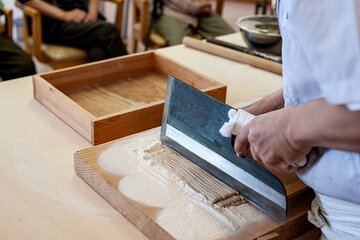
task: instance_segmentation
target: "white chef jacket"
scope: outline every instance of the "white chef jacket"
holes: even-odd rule
[[[360,111],[360,0],[330,0],[326,1],[312,0],[281,0],[278,6],[278,14],[283,43],[283,73],[285,106],[294,106],[302,104],[315,99],[324,98],[328,103],[336,105],[345,105],[351,111]],[[335,199],[344,200],[345,202],[355,203],[356,209],[355,214],[358,224],[360,224],[360,153],[330,149],[312,165],[298,171],[299,177],[317,193]],[[338,225],[340,230],[360,237],[360,227],[351,225],[345,226],[342,221],[338,221],[338,215],[329,215],[327,228]],[[328,201],[326,205],[322,207],[324,212],[339,212],[341,217],[349,215],[348,209],[342,207],[344,203],[338,204],[334,201]]]
[[[283,72],[285,105],[289,106],[301,104],[319,98],[325,98],[328,103],[337,105],[341,104],[346,105],[351,110],[356,111],[360,110],[360,0],[348,0],[344,1],[338,0],[321,1],[317,0],[281,0],[279,5],[278,14],[283,43]],[[303,181],[319,193],[360,204],[360,153],[331,149],[326,152],[320,160],[299,174]]]

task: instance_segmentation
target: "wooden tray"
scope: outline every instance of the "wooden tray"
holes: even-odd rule
[[[118,184],[123,176],[114,175],[101,168],[99,164],[99,159],[101,154],[114,144],[118,144],[124,150],[118,157],[117,161],[137,162],[137,154],[133,152],[134,143],[145,144],[151,138],[155,138],[160,135],[160,128],[156,128],[114,141],[78,151],[74,155],[74,162],[76,174],[92,187],[96,191],[130,222],[150,239],[173,239],[174,237],[160,225],[155,220],[159,209],[147,206],[128,198],[119,191]],[[235,234],[234,239],[293,239],[305,233],[314,228],[307,220],[307,211],[313,196],[312,191],[308,188],[297,178],[295,174],[287,176],[279,176],[283,182],[287,191],[288,203],[288,216],[286,224],[275,223],[270,220],[261,222],[256,225],[256,232],[252,229],[243,231],[248,235]],[[125,151],[132,151],[132,155]],[[264,219],[268,217],[264,213]],[[140,148],[145,146],[139,146]]]
[[[224,102],[226,98],[226,86],[211,79],[157,53],[152,51],[143,53],[107,60],[43,74],[35,75],[33,79],[34,89],[34,98],[49,109],[86,139],[94,145],[102,143],[161,125],[162,114],[166,89],[166,78],[171,75],[207,93],[220,101]]]

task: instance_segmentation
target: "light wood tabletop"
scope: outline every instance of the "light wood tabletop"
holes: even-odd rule
[[[0,210],[0,239],[104,239],[145,239],[144,235],[133,226],[75,174],[73,153],[92,145],[33,98],[32,76],[22,78],[4,82],[0,82],[0,94],[1,98],[0,107]],[[181,45],[158,50],[163,54],[228,86],[227,103],[234,106],[256,99],[277,90],[282,86],[281,77],[243,64],[205,53]]]

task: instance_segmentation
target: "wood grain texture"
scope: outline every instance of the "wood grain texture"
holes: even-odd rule
[[[52,85],[48,82],[43,80],[38,74],[33,77],[33,91],[34,98],[46,107],[60,118],[65,122],[74,128],[79,134],[83,136],[89,141],[91,141],[91,136],[92,128],[91,123],[94,116],[80,107],[80,106],[70,99],[65,101],[62,99],[67,99],[67,96]]]
[[[90,142],[95,145],[161,125],[162,114],[168,75],[174,75],[223,102],[226,98],[226,86],[217,82],[202,74],[197,73],[185,66],[149,50],[149,52],[111,59],[34,76],[34,86],[35,98],[68,124]]]
[[[224,47],[207,42],[189,37],[185,37],[183,40],[183,44],[188,47],[190,47],[202,51],[222,57],[235,61],[242,62],[240,63],[248,64],[254,67],[258,68],[281,75],[282,73],[282,64],[268,60],[248,54],[244,53]]]
[[[77,89],[68,92],[68,96],[86,110],[95,116],[100,117],[118,112],[127,112],[147,105],[148,104],[159,102],[165,99],[166,83],[167,74],[162,73],[158,73],[150,71],[134,75],[130,75],[126,77],[118,78],[117,80],[104,82],[92,85],[81,89]]]
[[[163,102],[159,102],[161,103],[149,105],[144,108],[139,108],[134,110],[130,112],[125,112],[121,114],[116,114],[97,119],[93,123],[94,128],[93,137],[93,141],[95,145],[106,142],[107,141],[112,140],[149,129],[160,125],[161,124],[163,109]]]
[[[121,178],[103,170],[98,163],[99,157],[103,152],[114,144],[120,143],[125,146],[136,139],[138,139],[134,142],[141,141],[146,135],[142,133],[141,133],[111,142],[103,144],[76,152],[74,156],[76,173],[95,190],[119,212],[150,239],[172,239],[173,237],[155,222],[156,216],[159,213],[160,209],[153,207],[143,205],[129,199],[120,192],[117,187],[118,182]],[[270,231],[260,232],[256,234],[244,236],[236,235],[234,239],[256,239],[262,236],[272,236],[279,235],[279,239],[293,239],[298,236],[302,235],[314,227],[307,221],[307,210],[312,197],[311,193],[304,191],[292,199],[293,204],[289,204],[289,213],[288,218],[285,224],[276,224]],[[155,134],[157,136],[160,129]],[[121,155],[118,160],[121,161]],[[135,157],[134,162],[137,162]]]
[[[77,152],[74,156],[74,162],[76,174],[86,182],[107,201],[122,215],[145,235],[150,239],[170,240],[174,238],[164,230],[147,215],[143,212],[132,202],[123,195],[118,189],[117,184],[121,178],[106,172],[99,167],[97,163],[97,158],[102,149],[108,147],[106,146],[97,147],[91,148],[84,152]],[[149,208],[147,212],[149,215],[153,215],[156,210]]]
[[[217,87],[219,83],[215,81],[210,79],[208,81],[204,81],[204,79],[208,79],[206,75],[196,72],[189,70],[188,69],[185,65],[181,64],[182,63],[175,62],[165,57],[161,54],[159,53],[154,56],[154,67],[164,72],[169,74],[178,79],[185,79],[185,82],[190,85],[198,89],[205,89]]]
[[[40,75],[55,87],[66,94],[68,91],[72,91],[75,89],[81,88],[102,82],[112,81],[135,73],[140,73],[144,71],[151,71],[152,67],[152,63],[151,62],[154,56],[154,52],[146,52],[146,53],[124,56],[82,65],[65,69],[54,71]]]

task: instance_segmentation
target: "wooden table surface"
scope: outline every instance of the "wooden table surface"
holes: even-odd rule
[[[0,239],[78,239],[144,239],[146,238],[74,173],[73,154],[78,150],[90,147],[89,143],[53,114],[35,100],[32,95],[32,79],[31,76],[0,83],[0,180]],[[249,66],[211,55],[179,45],[174,47],[157,50],[163,54],[188,66],[218,81],[228,85],[228,94],[227,103],[234,105],[261,97],[280,88],[282,84],[280,76],[255,69]],[[233,39],[236,35],[228,35],[229,39]]]

